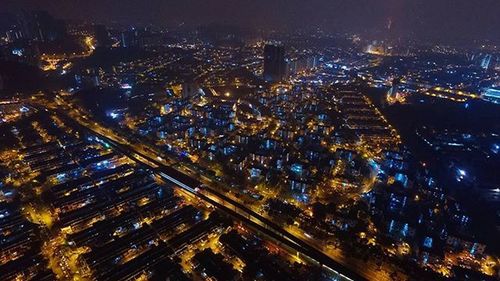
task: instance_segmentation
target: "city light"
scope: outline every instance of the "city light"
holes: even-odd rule
[[[490,3],[469,2],[395,6],[387,1],[345,1],[338,10],[332,1],[234,1],[230,4],[217,1],[187,5],[157,1],[154,6],[111,0],[107,3],[39,3],[24,2],[2,4],[0,31],[0,268],[1,280],[209,280],[493,280],[499,276],[500,257],[495,248],[498,239],[500,140],[498,117],[500,98],[500,49],[490,25],[499,17]],[[436,10],[458,17],[436,17]],[[279,20],[268,16],[279,10]]]

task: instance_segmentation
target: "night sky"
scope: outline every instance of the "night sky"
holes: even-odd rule
[[[327,31],[371,32],[375,30],[383,30],[390,20],[393,33],[423,39],[427,38],[449,40],[462,39],[487,39],[500,40],[500,0],[144,0],[140,1],[134,0],[0,0],[0,10],[13,11],[21,9],[44,9],[63,19],[87,19],[105,23],[117,22],[122,24],[153,23],[157,24],[197,26],[212,23],[280,30],[301,28],[310,29],[320,26]]]

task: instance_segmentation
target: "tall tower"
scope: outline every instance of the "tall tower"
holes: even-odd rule
[[[112,43],[105,25],[95,25],[94,28],[94,36],[97,42],[97,46],[100,47],[110,47]]]
[[[263,75],[265,80],[269,82],[278,82],[284,79],[286,67],[285,62],[285,49],[283,45],[275,43],[270,43],[265,45],[264,50],[264,71]]]
[[[137,34],[136,30],[127,30],[121,33],[121,46],[126,48],[131,47],[136,47],[137,45]]]
[[[44,42],[53,42],[61,39],[65,37],[67,32],[66,27],[64,21],[53,18],[48,12],[44,11],[34,11],[33,14],[33,33],[34,37],[39,41]]]

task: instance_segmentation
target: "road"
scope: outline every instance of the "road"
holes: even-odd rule
[[[348,259],[344,258],[340,255],[332,251],[324,251],[323,247],[318,244],[316,240],[306,236],[303,232],[298,229],[288,231],[244,205],[206,186],[200,190],[201,182],[193,177],[164,164],[166,160],[162,158],[150,149],[144,149],[141,145],[131,144],[124,138],[116,135],[111,130],[102,127],[86,118],[83,119],[70,113],[73,110],[64,111],[60,108],[51,107],[58,117],[69,122],[74,126],[89,131],[104,141],[116,150],[121,152],[136,161],[148,167],[163,179],[176,185],[191,193],[200,199],[222,210],[228,214],[280,242],[336,273],[345,280],[391,280],[387,272],[380,270],[372,266],[363,267],[358,264],[354,264]]]

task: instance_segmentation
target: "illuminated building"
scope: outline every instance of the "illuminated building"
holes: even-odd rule
[[[299,73],[305,71],[310,70],[318,66],[318,60],[316,56],[304,56],[306,57],[294,58],[296,59],[287,60],[286,65],[286,74],[287,76]]]
[[[388,52],[386,52],[386,48],[382,41],[381,43],[374,41],[372,44],[368,45],[366,49],[365,50],[366,53],[376,55],[384,55]]]
[[[199,86],[195,83],[185,83],[182,85],[182,89],[181,96],[183,99],[187,99],[195,96],[201,93],[201,90]]]
[[[481,68],[486,69],[486,70],[489,69],[491,63],[492,57],[492,55],[488,54],[482,59],[481,64]]]
[[[23,39],[24,40],[17,40],[13,43],[10,44],[4,48],[0,50],[0,57],[5,60],[9,61],[13,61],[20,62],[33,65],[38,65],[39,61],[40,52],[37,44],[31,42]]]
[[[496,88],[488,88],[483,95],[483,99],[487,101],[494,102],[492,103],[500,104],[500,89]]]
[[[91,88],[98,87],[100,84],[99,77],[94,69],[85,69],[80,72],[75,74],[75,81],[77,86],[81,89]]]
[[[8,43],[9,42],[14,42],[23,38],[23,33],[22,35],[21,31],[16,28],[9,30],[6,33]]]

